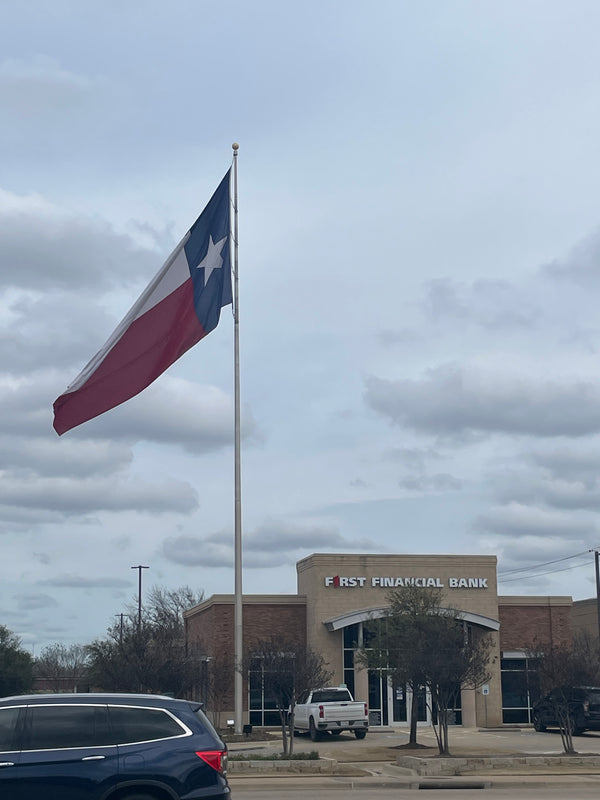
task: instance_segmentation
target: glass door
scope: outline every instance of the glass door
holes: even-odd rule
[[[428,698],[428,693],[424,687],[421,687],[417,693],[413,694],[412,690],[407,686],[403,684],[396,685],[390,680],[388,688],[388,705],[392,710],[390,717],[390,725],[406,726],[410,726],[410,718],[413,701],[417,703],[417,719],[418,725],[427,726],[431,724],[431,716],[429,707],[427,702]]]

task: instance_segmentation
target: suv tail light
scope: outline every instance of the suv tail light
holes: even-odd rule
[[[324,718],[324,709],[323,705],[319,705],[319,718]]]
[[[364,703],[364,713],[365,717],[368,717],[368,708],[367,703]]]
[[[227,771],[227,750],[215,750],[213,751],[196,751],[196,755],[200,758],[207,764],[220,774],[225,775]]]

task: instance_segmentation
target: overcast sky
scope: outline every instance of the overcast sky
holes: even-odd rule
[[[231,163],[231,142],[239,141],[241,356],[242,360],[244,592],[295,593],[295,562],[313,552],[497,554],[501,573],[500,594],[567,594],[578,600],[595,594],[593,547],[600,546],[600,199],[599,4],[594,0],[518,0],[496,3],[473,0],[306,0],[301,4],[271,0],[118,0],[3,0],[0,30],[0,466],[0,618],[34,653],[50,642],[85,642],[100,635],[137,597],[137,564],[145,564],[144,587],[188,585],[209,594],[233,592],[232,319],[226,307],[220,326],[139,397],[59,438],[52,429],[52,404],[106,339],[200,212]]]

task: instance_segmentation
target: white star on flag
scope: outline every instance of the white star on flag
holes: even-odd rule
[[[203,260],[197,265],[196,269],[204,269],[204,286],[206,286],[209,278],[213,270],[222,268],[223,260],[222,256],[220,254],[227,237],[224,237],[215,244],[212,239],[212,234],[209,237],[209,244],[207,252]]]

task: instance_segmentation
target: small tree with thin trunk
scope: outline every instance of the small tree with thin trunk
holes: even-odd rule
[[[488,669],[492,642],[491,635],[465,623],[458,612],[445,609],[442,613],[433,614],[427,634],[420,646],[426,685],[430,689],[432,710],[437,713],[437,723],[434,727],[440,755],[449,754],[449,729],[450,715],[455,707],[462,688],[477,688],[491,678]]]
[[[283,640],[275,636],[270,639],[258,641],[252,646],[245,659],[245,671],[261,674],[264,694],[274,699],[280,718],[284,756],[293,753],[294,729],[294,709],[298,696],[306,690],[326,684],[330,679],[332,673],[326,669],[326,665],[321,655],[303,647],[299,647],[297,642]]]
[[[559,727],[564,753],[569,754],[576,754],[572,738],[577,728],[577,719],[573,709],[576,698],[575,687],[596,686],[600,683],[600,664],[598,643],[588,635],[582,634],[573,639],[572,643],[563,643],[559,644],[535,642],[528,650],[528,656],[535,660],[541,691],[552,705],[554,715]]]
[[[419,654],[415,649],[414,644],[422,639],[425,627],[431,623],[431,615],[439,608],[440,602],[439,594],[431,589],[408,586],[400,590],[391,592],[387,598],[390,604],[387,614],[381,619],[374,619],[367,623],[364,630],[365,648],[357,653],[357,663],[365,667],[385,671],[397,686],[408,686],[412,693],[413,701],[411,705],[409,744],[417,745],[418,704],[415,699],[418,693],[425,685],[425,674]]]
[[[205,689],[206,695],[202,697],[212,718],[213,723],[217,727],[221,727],[221,716],[226,707],[226,703],[231,694],[232,687],[234,683],[234,666],[233,657],[226,653],[216,653],[206,661],[206,680]]]

